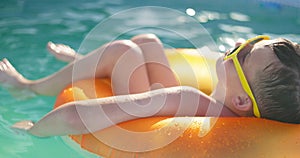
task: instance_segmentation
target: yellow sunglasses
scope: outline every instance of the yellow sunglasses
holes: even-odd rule
[[[258,42],[264,40],[269,40],[270,38],[269,36],[261,35],[253,38],[249,39],[226,55],[223,60],[225,60],[232,59],[238,75],[243,88],[247,94],[248,94],[252,101],[253,105],[253,112],[256,117],[260,118],[261,116],[258,106],[251,89],[243,71],[237,56],[240,51],[242,50],[249,44],[253,45]]]

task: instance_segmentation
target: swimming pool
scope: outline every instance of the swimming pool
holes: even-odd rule
[[[224,1],[218,0],[196,1],[189,0],[185,1],[179,1],[175,3],[171,0],[163,1],[145,1],[132,0],[128,1],[122,0],[103,1],[99,0],[79,0],[75,2],[68,1],[62,2],[58,0],[28,0],[24,1],[20,0],[15,0],[8,2],[0,2],[0,42],[0,58],[8,58],[20,72],[30,79],[36,79],[50,74],[61,68],[65,63],[60,62],[50,55],[45,48],[46,43],[50,40],[55,42],[68,44],[77,50],[80,46],[86,35],[99,23],[103,20],[122,11],[138,7],[151,6],[158,6],[181,12],[177,14],[188,14],[205,27],[217,45],[217,49],[224,50],[232,46],[233,42],[240,38],[247,38],[259,34],[267,34],[273,37],[285,37],[296,42],[300,42],[300,8],[289,6],[300,2],[297,0],[288,0],[286,5],[281,3],[273,3],[277,0],[251,0],[253,1],[241,0]],[[54,137],[41,139],[24,134],[17,134],[9,128],[14,123],[23,119],[37,120],[52,109],[55,97],[39,96],[33,97],[26,100],[19,100],[12,97],[1,87],[0,94],[1,101],[0,106],[0,156],[9,158],[26,157],[30,158],[35,157],[72,157],[76,158],[85,157],[82,153],[72,148],[65,144],[61,137]],[[117,38],[128,38],[134,34],[147,31],[151,31],[157,34],[166,45],[173,47],[195,47],[191,43],[178,37],[165,32],[161,29],[145,28],[140,28],[134,31],[125,32],[117,32],[125,27],[117,24],[112,27],[103,30],[89,48],[99,45],[116,38],[116,34],[123,34]],[[118,20],[123,22],[136,23],[146,20],[139,13],[130,12]],[[168,14],[153,12],[149,13],[158,19],[155,22],[156,26],[168,25],[173,19],[164,18]],[[193,32],[197,35],[197,28],[190,27],[187,32]],[[173,25],[183,32],[186,31],[178,25]],[[88,50],[81,47],[80,52],[85,53]],[[183,22],[180,17],[178,23]],[[97,157],[90,154],[88,157]],[[132,21],[133,17],[141,17],[136,18]]]

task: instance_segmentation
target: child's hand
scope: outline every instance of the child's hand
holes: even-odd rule
[[[11,127],[15,132],[19,134],[22,133],[20,134],[27,132],[30,128],[34,126],[34,123],[32,121],[28,120],[26,120],[18,122],[11,126]]]

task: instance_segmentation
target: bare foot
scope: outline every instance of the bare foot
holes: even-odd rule
[[[48,51],[52,54],[58,59],[62,61],[68,62],[72,62],[73,61],[77,58],[81,57],[81,55],[77,53],[75,53],[77,52],[68,46],[63,44],[55,44],[51,42],[48,42],[47,47]]]
[[[28,131],[32,126],[33,128],[34,124],[33,122],[28,120],[26,120],[18,122],[13,125],[12,126],[11,128],[15,130],[17,132],[24,131]]]
[[[33,96],[34,93],[29,90],[29,85],[30,81],[23,77],[11,64],[5,57],[2,61],[0,61],[0,85],[8,89],[11,94],[16,97],[22,99],[27,98]]]
[[[24,82],[26,79],[18,72],[16,70],[6,58],[5,58],[1,61],[0,62],[0,83],[9,85],[20,88],[24,88],[25,87],[25,83]]]

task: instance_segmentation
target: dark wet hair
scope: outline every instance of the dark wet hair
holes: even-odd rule
[[[299,45],[291,42],[285,39],[279,39],[278,42],[268,45],[275,53],[279,60],[278,62],[275,62],[268,66],[262,71],[258,72],[252,84],[252,89],[258,104],[262,117],[265,118],[284,122],[293,123],[300,123],[300,49]]]

